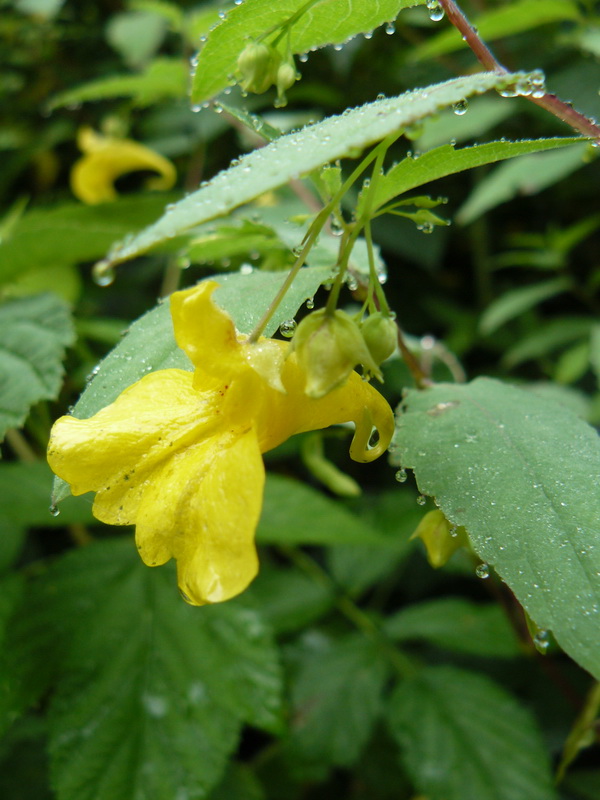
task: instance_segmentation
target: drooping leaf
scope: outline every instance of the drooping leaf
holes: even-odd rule
[[[520,0],[509,5],[491,9],[473,18],[472,21],[483,41],[489,41],[531,30],[553,22],[574,21],[581,19],[581,13],[574,0]],[[411,61],[433,58],[452,52],[467,46],[457,29],[451,26],[412,51],[409,57]]]
[[[56,295],[48,293],[13,300],[0,305],[0,439],[9,428],[22,426],[31,406],[41,400],[56,398],[60,390],[64,370],[62,363],[66,347],[73,342],[74,335],[70,312],[66,304]]]
[[[160,304],[133,323],[124,338],[95,369],[91,380],[73,408],[73,415],[79,418],[87,418],[115,400],[122,391],[149,372],[160,369],[175,368],[192,370],[191,362],[175,342],[168,301]],[[231,315],[237,328],[243,333],[250,333],[269,306],[288,273],[254,272],[246,275],[242,272],[214,277],[221,286],[215,291],[215,301]],[[264,335],[271,336],[282,322],[293,317],[302,303],[314,295],[321,284],[330,277],[330,268],[305,268],[300,271],[291,288],[265,328]],[[68,484],[57,478],[54,485],[53,502],[58,503],[69,495]]]
[[[189,797],[202,797],[219,780],[243,722],[273,731],[278,725],[280,677],[274,648],[258,615],[240,602],[198,609],[187,606],[178,595],[173,569],[167,566],[152,571],[141,563],[129,538],[91,545],[61,559],[40,582],[36,602],[29,607],[27,625],[35,630],[43,624],[53,640],[56,688],[50,714],[50,745],[54,783],[60,798],[84,800],[129,800],[133,797],[177,797],[180,787],[186,787]],[[23,681],[35,665],[24,662],[17,679]]]
[[[307,126],[300,131],[284,135],[256,151],[246,154],[228,169],[221,172],[198,190],[169,208],[159,220],[131,240],[120,244],[108,258],[108,264],[113,265],[133,257],[198,225],[225,214],[264,193],[336,159],[355,155],[366,147],[429,116],[442,108],[474,95],[518,80],[524,73],[507,74],[479,73],[403,94],[397,97],[378,100]]]
[[[559,278],[553,280],[541,282],[532,285],[511,290],[502,295],[487,307],[480,320],[480,329],[485,334],[491,334],[504,324],[540,303],[567,290],[570,284],[566,278]]]
[[[52,98],[48,106],[51,109],[87,102],[123,97],[131,98],[134,106],[145,107],[168,98],[180,98],[186,95],[187,70],[184,62],[180,59],[157,58],[148,64],[144,71],[132,74],[116,75],[95,80],[61,93]]]
[[[580,143],[567,150],[544,153],[534,153],[498,167],[479,183],[456,214],[456,219],[459,224],[466,225],[472,222],[490,209],[519,195],[533,195],[552,185],[581,167],[585,165],[584,156],[588,146],[584,143]]]
[[[493,658],[515,657],[521,652],[514,632],[501,608],[494,604],[478,604],[466,599],[447,597],[412,605],[385,619],[384,630],[389,637],[397,641],[425,641],[439,648]]]
[[[418,789],[431,800],[553,800],[556,796],[550,772],[547,754],[532,716],[511,696],[484,676],[452,667],[427,667],[413,678],[402,680],[392,697],[388,717],[392,732],[401,748],[403,761]]]
[[[596,431],[565,407],[517,388],[484,377],[466,385],[439,385],[421,392],[411,391],[398,421],[395,461],[404,467],[414,469],[420,491],[433,497],[451,523],[465,526],[475,552],[494,569],[509,586],[539,628],[552,631],[562,648],[592,674],[600,678],[600,497],[597,489],[600,472],[600,439]]]
[[[379,647],[362,634],[355,634],[337,641],[330,641],[324,638],[314,642],[302,654],[292,686],[292,703],[293,715],[288,743],[288,751],[291,759],[310,766],[329,765],[348,766],[357,760],[382,709],[382,692],[389,670],[386,660]]]
[[[211,98],[227,87],[230,77],[236,70],[238,57],[248,42],[284,23],[306,5],[306,0],[278,0],[277,4],[269,0],[248,0],[231,9],[223,20],[209,34],[206,42],[200,52],[192,89],[192,102],[199,103]],[[367,32],[394,19],[402,9],[423,4],[426,0],[377,0],[376,4],[359,2],[355,0],[328,0],[328,2],[318,2],[298,19],[291,28],[289,40],[292,54],[303,53],[325,45],[342,43],[357,34]]]
[[[422,185],[446,176],[477,167],[530,153],[564,147],[580,141],[580,137],[559,138],[515,141],[498,141],[457,149],[451,144],[445,144],[418,156],[405,159],[389,170],[387,174],[379,179],[373,200],[373,208],[378,208],[395,197]],[[358,211],[360,211],[363,203],[359,202]]]

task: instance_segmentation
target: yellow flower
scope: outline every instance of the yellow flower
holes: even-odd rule
[[[84,155],[73,167],[71,173],[71,188],[76,197],[84,203],[93,204],[114,201],[118,196],[114,186],[115,180],[127,173],[144,170],[158,171],[161,177],[152,178],[147,181],[148,189],[159,190],[167,190],[175,184],[176,172],[172,163],[154,151],[132,140],[106,137],[96,133],[90,128],[82,128],[78,135],[78,144]]]
[[[187,601],[196,605],[223,601],[243,591],[259,569],[253,537],[261,511],[265,472],[261,455],[297,433],[326,427],[332,424],[353,421],[356,429],[349,454],[357,461],[368,462],[385,452],[393,431],[393,415],[385,399],[354,372],[345,385],[316,400],[304,395],[305,376],[287,342],[265,339],[251,345],[236,331],[231,318],[210,299],[217,283],[208,280],[193,288],[175,293],[170,300],[176,341],[194,363],[195,371],[168,369],[148,374],[123,392],[116,401],[86,421],[65,415],[54,424],[47,457],[54,472],[69,483],[74,495],[96,491],[93,512],[98,519],[110,524],[136,524],[136,543],[144,563],[153,566],[177,559],[179,588]],[[369,448],[373,426],[379,432],[379,443]]]

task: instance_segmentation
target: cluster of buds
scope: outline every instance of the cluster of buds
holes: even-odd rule
[[[239,82],[243,91],[260,94],[266,92],[273,84],[277,89],[277,105],[281,106],[286,104],[285,93],[299,77],[291,55],[284,59],[278,49],[272,45],[265,43],[250,42],[244,49],[238,57],[237,66],[241,78]]]
[[[295,333],[292,345],[298,360],[306,375],[305,393],[311,398],[319,398],[343,384],[357,365],[362,365],[366,376],[373,376],[382,381],[382,375],[378,365],[394,352],[397,333],[395,324],[392,319],[378,312],[370,316],[360,326],[345,311],[337,310],[332,312],[322,309],[310,314],[302,320]]]

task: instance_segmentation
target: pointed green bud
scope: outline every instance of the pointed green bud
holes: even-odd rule
[[[286,90],[292,87],[298,77],[298,73],[297,73],[293,62],[284,62],[278,67],[276,79],[277,93],[277,105],[280,107],[286,104],[287,102],[285,95]]]
[[[239,56],[237,62],[238,71],[241,75],[240,86],[245,91],[259,94],[268,90],[277,80],[278,69],[281,62],[281,55],[275,48],[264,43],[253,43],[248,44]]]
[[[357,325],[348,314],[338,309],[332,314],[327,314],[324,308],[305,317],[299,325],[293,338],[292,345],[297,354],[298,361],[306,374],[305,392],[309,397],[316,398],[322,397],[345,382],[356,365],[360,364],[381,380],[382,376],[368,349]]]
[[[361,330],[365,341],[375,363],[380,364],[393,354],[397,346],[397,340],[398,332],[396,324],[389,316],[385,316],[382,312],[376,312],[368,317],[361,325]]]
[[[432,567],[437,568],[444,566],[457,549],[468,544],[465,528],[461,527],[451,526],[441,510],[434,510],[425,514],[410,539],[421,538],[425,546],[428,560]]]

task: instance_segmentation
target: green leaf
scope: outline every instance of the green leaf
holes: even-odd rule
[[[553,787],[547,756],[533,717],[511,696],[484,676],[452,667],[430,667],[422,670],[418,675],[401,683],[393,695],[389,712],[391,730],[402,750],[403,760],[418,789],[431,800],[552,800],[557,796]]]
[[[325,584],[295,569],[278,567],[274,569],[263,563],[257,577],[248,591],[258,607],[262,610],[263,619],[267,622],[276,634],[287,633],[301,629],[320,617],[333,606],[335,599],[333,586]]]
[[[9,301],[0,306],[0,439],[9,428],[19,427],[23,424],[32,405],[38,401],[56,398],[60,390],[64,371],[62,363],[66,347],[73,342],[74,334],[70,312],[67,306],[58,296],[48,293]]]
[[[160,304],[133,323],[124,338],[94,370],[86,387],[73,409],[73,415],[78,418],[87,418],[115,400],[122,391],[150,372],[161,369],[174,368],[192,370],[191,362],[175,342],[169,303]],[[250,274],[238,273],[214,276],[220,285],[214,296],[217,303],[231,315],[237,328],[243,333],[250,333],[267,309],[288,273],[255,272]],[[263,332],[268,336],[273,334],[282,322],[293,317],[301,304],[314,295],[320,285],[330,277],[330,268],[305,268],[300,271],[291,288]],[[68,484],[57,478],[54,485],[53,503],[59,503],[69,495]]]
[[[188,607],[177,594],[174,570],[167,566],[152,570],[141,563],[130,538],[90,545],[61,559],[42,581],[48,609],[39,617],[54,619],[55,648],[59,651],[57,688],[52,700],[50,716],[50,746],[54,786],[62,800],[130,800],[134,797],[176,798],[184,786],[189,797],[202,797],[220,779],[228,756],[235,747],[243,721],[271,731],[278,727],[280,677],[275,650],[257,614],[238,601],[202,609]]]
[[[168,98],[180,98],[186,96],[187,69],[181,59],[157,58],[148,64],[144,71],[138,74],[116,75],[91,81],[52,97],[48,105],[49,110],[70,105],[121,97],[131,98],[135,107],[146,107]]]
[[[394,460],[406,468],[414,469],[420,491],[434,499],[451,523],[465,526],[475,552],[498,572],[539,628],[552,631],[561,648],[596,677],[600,677],[600,551],[595,544],[600,534],[600,500],[597,487],[600,470],[600,439],[595,430],[566,408],[528,392],[483,377],[467,385],[440,385],[422,392],[412,391],[407,395],[405,411],[399,416]]]
[[[423,640],[439,648],[490,658],[510,658],[518,656],[521,652],[517,638],[502,609],[494,604],[480,604],[465,599],[448,597],[412,605],[387,618],[384,624],[384,631],[391,638],[397,641]]]
[[[545,356],[557,349],[575,340],[588,336],[593,324],[593,319],[582,317],[562,317],[540,325],[532,333],[525,336],[504,354],[503,363],[508,367],[513,367],[528,360]]]
[[[483,334],[490,335],[507,322],[542,302],[567,290],[571,283],[566,277],[538,283],[533,285],[511,290],[502,295],[489,305],[481,316],[480,323],[480,329]]]
[[[483,41],[490,41],[534,29],[546,24],[568,20],[575,21],[581,19],[581,14],[574,0],[521,0],[500,8],[496,8],[479,15],[471,20]],[[409,61],[414,61],[437,57],[457,50],[467,46],[457,29],[450,27],[413,50],[409,57]]]
[[[113,265],[138,255],[153,247],[182,233],[192,227],[226,214],[263,193],[276,188],[299,176],[337,159],[350,156],[393,133],[467,97],[516,81],[523,73],[511,74],[479,73],[407,93],[397,97],[378,100],[307,126],[299,131],[285,135],[259,149],[245,155],[189,196],[169,208],[162,218],[130,241],[122,242],[107,259],[108,265]]]
[[[284,23],[306,4],[306,0],[278,0],[277,4],[269,0],[252,0],[232,8],[227,15],[209,34],[200,52],[192,89],[192,102],[197,103],[210,99],[228,86],[230,77],[236,70],[238,57],[249,41]],[[328,45],[343,43],[357,34],[367,32],[394,19],[402,9],[423,4],[426,0],[379,0],[376,4],[360,2],[360,0],[330,0],[316,4],[298,19],[291,28],[289,41],[292,53],[297,54]]]
[[[344,508],[339,502],[331,500],[321,493],[300,482],[291,479],[269,474],[266,483],[263,511],[257,532],[257,540],[262,543],[286,545],[308,544],[321,545],[343,544],[352,545],[375,545],[390,551],[403,546],[397,538],[381,535],[367,523]],[[308,507],[311,511],[310,524],[307,524],[306,513]]]
[[[600,388],[600,324],[597,324],[592,328],[590,338],[590,363],[595,374],[598,385]]]
[[[10,237],[0,241],[0,285],[19,275],[32,269],[52,268],[57,264],[73,264],[99,258],[107,251],[114,241],[149,223],[164,208],[165,195],[137,196],[121,199],[116,202],[90,206],[74,203],[47,209],[37,209],[23,215],[12,229]]]
[[[292,685],[292,719],[288,747],[289,755],[301,764],[348,766],[357,760],[382,709],[382,693],[388,674],[388,665],[379,647],[362,634],[355,634],[335,642],[321,637],[306,645]]]
[[[106,26],[106,39],[111,46],[131,68],[137,68],[143,66],[157,51],[163,41],[167,31],[167,22],[162,16],[144,11],[126,11],[118,12],[110,17]]]
[[[586,164],[584,158],[589,145],[581,143],[567,150],[554,153],[538,153],[523,157],[509,164],[504,164],[494,170],[483,180],[476,187],[456,214],[456,221],[463,226],[469,224],[489,210],[519,195],[533,195],[552,185]]]
[[[452,144],[446,144],[415,157],[406,158],[388,171],[386,175],[379,179],[372,203],[374,208],[378,208],[398,195],[443,177],[487,164],[539,151],[563,147],[581,141],[579,137],[513,141],[497,141],[456,150]],[[358,214],[363,207],[359,201]]]

